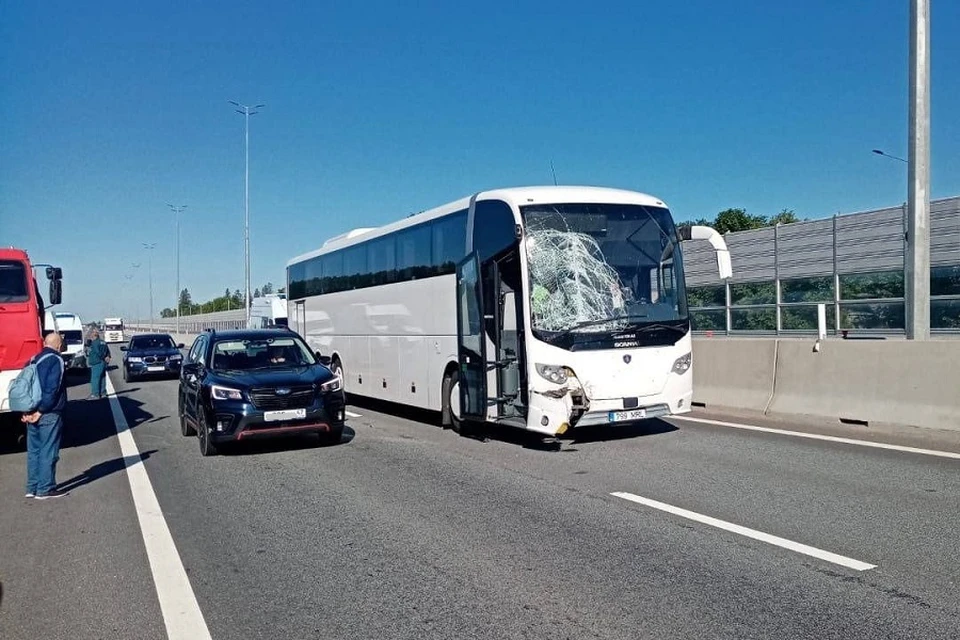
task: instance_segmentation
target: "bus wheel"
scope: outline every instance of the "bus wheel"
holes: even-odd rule
[[[443,388],[442,423],[444,428],[449,427],[455,432],[463,436],[471,435],[472,430],[467,422],[461,420],[453,409],[454,403],[454,391],[459,380],[459,371],[453,370],[444,377]]]
[[[332,360],[329,368],[332,373],[341,380],[341,386],[345,387],[345,381],[343,378],[343,370],[342,365],[338,357],[335,356]]]

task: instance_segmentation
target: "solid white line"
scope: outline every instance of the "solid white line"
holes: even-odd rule
[[[700,514],[667,504],[625,492],[615,492],[610,495],[657,509],[692,520],[787,549],[799,553],[814,557],[859,571],[872,569],[876,566],[782,538]]]
[[[353,418],[358,418],[362,417],[361,414],[357,414],[349,411],[345,411],[345,415],[348,417]]]
[[[903,446],[832,436],[748,425],[737,423],[681,416],[671,416],[671,419],[681,420],[706,424],[790,436],[875,448],[925,455],[956,459],[960,459],[960,453]]]
[[[169,640],[210,640],[210,634],[146,471],[109,376],[106,377],[106,385],[122,455],[125,460],[127,475],[160,605],[161,611]]]

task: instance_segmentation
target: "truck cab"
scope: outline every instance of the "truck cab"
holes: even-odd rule
[[[49,318],[34,273],[36,267],[32,264],[26,251],[14,248],[0,248],[0,419],[10,415],[8,393],[9,384],[20,372],[30,359],[42,349],[44,335],[57,329],[55,319]],[[48,298],[49,306],[61,303],[61,269],[47,265],[46,274],[50,284]]]

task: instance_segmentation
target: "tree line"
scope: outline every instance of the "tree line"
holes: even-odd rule
[[[238,289],[231,292],[229,288],[225,289],[224,294],[213,299],[198,303],[194,301],[188,289],[184,288],[180,293],[179,305],[181,316],[210,313],[243,308],[244,294]],[[275,291],[272,283],[268,282],[261,287],[256,288],[252,293],[250,300],[275,293],[284,293],[286,288],[280,287]],[[166,318],[176,317],[176,308],[164,308],[161,312],[161,317]]]

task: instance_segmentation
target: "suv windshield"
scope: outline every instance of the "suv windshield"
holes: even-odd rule
[[[131,342],[131,348],[135,350],[173,349],[177,347],[170,336],[141,336],[134,338]]]
[[[539,338],[549,341],[573,334],[609,333],[652,323],[684,323],[687,317],[681,250],[671,215],[665,207],[612,204],[558,204],[521,206],[525,227],[525,246],[528,262],[532,327]]]
[[[273,338],[239,339],[222,340],[215,343],[213,350],[212,369],[217,370],[227,370],[242,371],[256,369],[284,368],[311,365],[316,364],[316,359],[305,344],[298,338],[285,336]]]
[[[0,260],[0,302],[12,303],[15,302],[27,302],[29,299],[27,284],[26,270],[23,264],[16,261]]]

